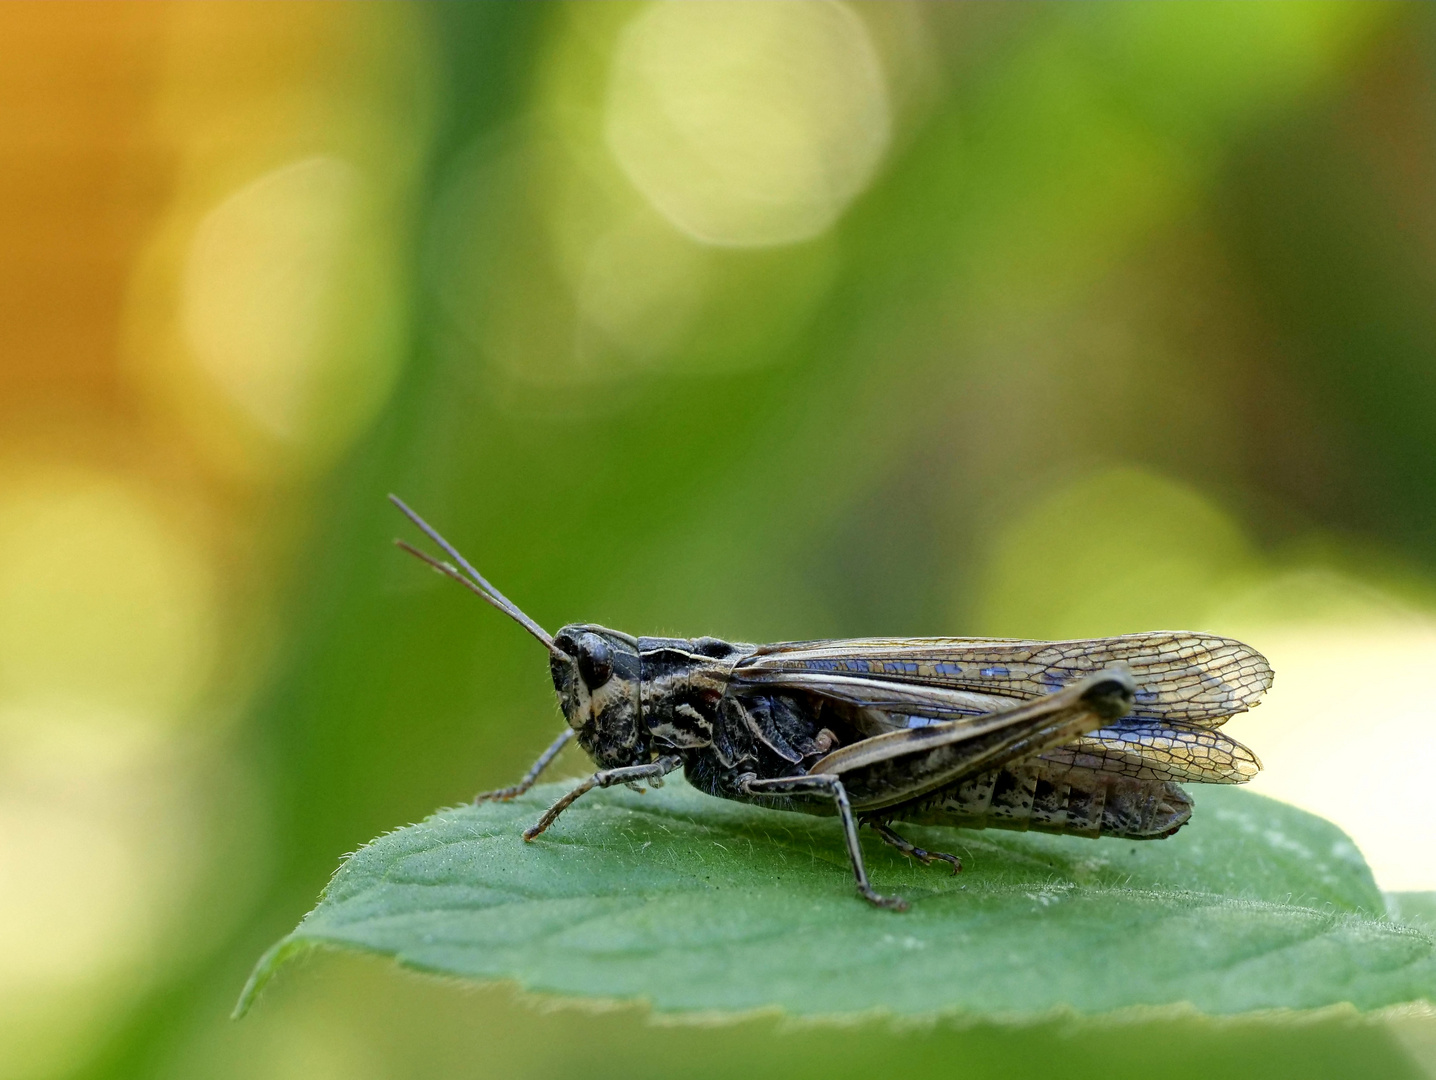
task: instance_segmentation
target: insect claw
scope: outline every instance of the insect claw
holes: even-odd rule
[[[952,874],[955,875],[961,871],[962,863],[960,857],[942,852],[930,852],[913,844],[902,837],[880,821],[868,822],[885,842],[896,848],[903,854],[920,862],[929,868],[935,861],[945,861],[953,867]]]
[[[936,861],[943,861],[949,863],[952,867],[952,873],[955,877],[962,869],[962,863],[960,857],[942,852],[930,852],[919,848],[914,850],[913,855],[925,866],[931,867]]]
[[[516,787],[510,787],[480,793],[473,797],[473,804],[478,804],[489,801],[510,801],[518,795],[523,793],[523,789]]]
[[[909,910],[909,903],[901,896],[884,896],[869,888],[860,887],[859,892],[862,897],[875,907],[900,912]]]

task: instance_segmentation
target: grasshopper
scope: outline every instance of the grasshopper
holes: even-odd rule
[[[552,636],[490,584],[455,548],[396,496],[393,503],[453,561],[440,560],[399,539],[396,544],[510,616],[545,646],[565,728],[516,785],[478,795],[477,800],[509,800],[527,791],[571,739],[599,766],[522,833],[531,842],[587,791],[622,784],[657,786],[678,768],[695,788],[713,796],[775,808],[838,817],[859,896],[882,909],[905,910],[906,900],[877,892],[869,881],[858,836],[862,823],[909,858],[962,869],[957,855],[918,848],[891,828],[892,821],[1142,839],[1169,837],[1190,819],[1192,803],[1180,782],[1241,783],[1261,768],[1253,752],[1217,730],[1230,716],[1255,706],[1272,683],[1273,671],[1263,656],[1242,642],[1201,632],[1157,632],[1072,641],[971,638],[876,638],[751,645],[712,638],[636,637],[595,624],[574,623]]]

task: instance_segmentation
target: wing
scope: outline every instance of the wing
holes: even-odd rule
[[[949,717],[995,711],[992,706],[1040,697],[1117,663],[1126,663],[1136,681],[1136,702],[1131,717],[1210,728],[1257,704],[1272,682],[1272,668],[1261,654],[1237,640],[1196,632],[1154,632],[1106,638],[1054,642],[1011,639],[955,638],[885,638],[786,643],[759,647],[732,670],[735,682],[789,687],[907,716]]]
[[[1243,783],[1253,778],[1262,766],[1250,749],[1217,730],[1174,723],[1168,725],[1127,719],[1082,736],[1068,744],[1041,753],[1040,760],[1071,769],[1125,776],[1144,781]]]

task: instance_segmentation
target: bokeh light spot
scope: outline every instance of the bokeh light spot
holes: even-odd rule
[[[621,33],[612,69],[605,116],[606,138],[621,167],[654,206],[680,229],[701,240],[718,245],[760,246],[804,241],[825,231],[869,182],[889,143],[891,122],[889,99],[880,63],[865,25],[847,8],[829,0],[786,3],[653,3]]]
[[[355,165],[331,155],[317,155],[277,168],[231,194],[205,216],[196,233],[184,274],[182,326],[199,367],[242,414],[272,439],[325,460],[357,434],[385,401],[396,375],[398,303],[390,251],[386,250],[371,183]]]
[[[210,670],[215,651],[216,621],[211,572],[204,552],[123,482],[102,474],[41,469],[0,493],[0,703],[79,705],[138,718],[137,723],[166,725],[188,704]]]
[[[583,328],[599,333],[605,341],[622,349],[628,355],[640,360],[658,357],[680,340],[694,317],[703,295],[706,266],[703,250],[672,230],[664,220],[640,212],[621,222],[596,241],[590,249],[576,297]]]
[[[991,542],[992,557],[976,619],[983,632],[1024,637],[1069,638],[1162,629],[1201,628],[1218,590],[1229,580],[1249,569],[1250,552],[1240,528],[1221,510],[1196,491],[1145,469],[1122,467],[1092,473],[1039,499],[1016,515]]]
[[[1301,571],[1278,575],[1229,603],[1216,617],[1223,628],[1259,646],[1277,671],[1273,688],[1260,708],[1229,721],[1228,731],[1257,750],[1265,768],[1251,783],[1252,788],[1331,819],[1353,837],[1383,890],[1436,890],[1436,846],[1430,842],[1429,787],[1436,770],[1436,714],[1431,707],[1430,674],[1436,671],[1436,620],[1376,589],[1330,571]]]
[[[219,623],[212,566],[204,548],[144,490],[122,476],[75,467],[11,463],[0,469],[0,956],[0,1015],[18,1023],[0,1023],[0,1063],[0,1077],[60,1074],[84,1053],[105,1012],[134,992],[153,968],[159,944],[207,862],[197,851],[198,814],[191,794],[175,775],[173,750],[215,664]]]

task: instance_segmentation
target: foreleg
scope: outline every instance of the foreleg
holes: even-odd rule
[[[576,733],[570,728],[566,728],[539,757],[524,776],[516,785],[478,794],[474,799],[475,804],[485,801],[508,801],[526,792],[532,787],[543,770],[554,760]]]
[[[524,841],[531,841],[543,832],[574,802],[583,795],[594,789],[646,780],[657,780],[680,767],[683,761],[675,756],[666,756],[648,764],[601,770],[585,780],[551,806],[537,822],[522,833]]]
[[[745,778],[740,782],[743,793],[756,796],[813,793],[825,794],[833,798],[841,824],[858,892],[862,897],[875,906],[900,911],[907,909],[908,903],[900,896],[882,896],[872,889],[867,877],[859,840],[857,826],[846,791],[840,779],[834,775],[819,774],[770,779]]]

